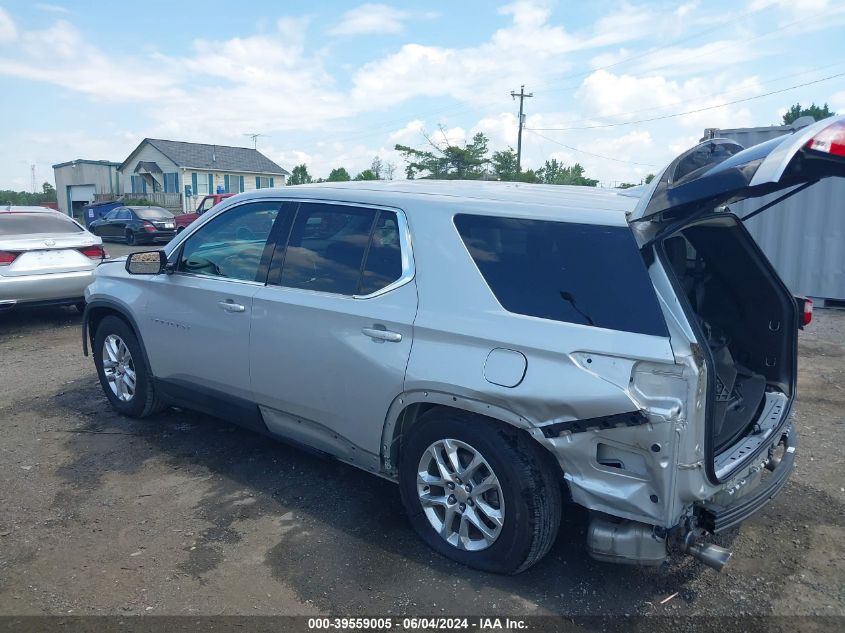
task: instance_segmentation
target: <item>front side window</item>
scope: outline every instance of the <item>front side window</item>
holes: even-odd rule
[[[177,269],[182,272],[247,281],[256,281],[262,258],[273,225],[279,212],[281,203],[268,201],[240,205],[229,210],[204,225],[185,241],[180,254]]]
[[[300,205],[285,252],[279,285],[350,296],[371,294],[397,280],[402,274],[401,252],[397,217],[394,212],[341,205],[306,203]]]
[[[460,214],[453,221],[474,262],[501,305],[510,312],[552,320],[666,337],[667,329],[643,260],[629,228],[597,225]]]

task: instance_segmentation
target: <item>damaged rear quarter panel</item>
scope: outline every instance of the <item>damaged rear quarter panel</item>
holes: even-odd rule
[[[414,342],[408,365],[402,401],[404,405],[429,400],[483,412],[526,430],[555,455],[565,474],[575,501],[590,508],[653,523],[664,523],[669,515],[668,502],[674,468],[675,423],[658,414],[642,426],[583,432],[566,437],[546,438],[540,428],[546,425],[627,413],[640,409],[626,389],[631,367],[640,360],[673,369],[675,360],[668,338],[555,321],[506,312],[496,300],[466,251],[447,215],[411,215],[415,231],[415,256],[420,263],[417,275],[419,308],[414,327]],[[515,388],[497,385],[485,380],[484,367],[490,351],[497,348],[513,349],[524,355],[528,363],[524,378]],[[641,474],[601,466],[596,461],[597,444],[601,442],[640,456]],[[612,380],[589,368],[583,359],[592,354],[619,360]],[[391,428],[402,407],[392,407],[387,423]],[[658,454],[649,449],[653,443],[666,447]],[[659,502],[649,500],[656,493]]]

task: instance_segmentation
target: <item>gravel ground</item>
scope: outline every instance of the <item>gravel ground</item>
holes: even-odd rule
[[[721,575],[687,558],[661,570],[613,566],[592,561],[584,551],[584,511],[568,507],[558,541],[548,557],[526,573],[509,578],[473,571],[437,556],[417,539],[404,518],[396,486],[349,467],[266,439],[210,417],[172,410],[147,421],[135,421],[113,414],[101,392],[91,360],[80,355],[80,318],[71,308],[0,314],[0,415],[4,428],[0,451],[0,614],[407,614],[457,614],[832,615],[845,616],[845,483],[841,445],[845,406],[845,312],[819,309],[811,329],[800,335],[799,396],[795,416],[800,433],[798,467],[784,492],[761,512],[720,540],[734,550],[734,561]]]

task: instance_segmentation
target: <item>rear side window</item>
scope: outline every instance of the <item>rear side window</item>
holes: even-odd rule
[[[400,278],[402,271],[401,249],[397,216],[393,212],[381,211],[376,222],[362,275],[360,286],[357,294],[364,295],[372,294]]]
[[[397,216],[392,212],[337,204],[301,203],[284,254],[279,285],[290,287],[344,295],[365,295],[374,293],[400,278],[403,270]]]
[[[77,233],[83,230],[70,219],[44,212],[45,213],[0,213],[0,235],[7,236],[40,234]]]
[[[659,336],[669,336],[649,277],[633,236],[627,227],[618,227],[461,214],[455,217],[455,224],[474,262],[502,306],[510,312],[552,320]]]

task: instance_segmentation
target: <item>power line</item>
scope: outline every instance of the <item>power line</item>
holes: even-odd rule
[[[668,119],[720,108],[750,101],[785,92],[799,88],[809,86],[840,77],[845,76],[845,72],[843,72],[815,80],[798,84],[781,89],[716,105],[703,107],[691,110],[632,121],[614,123],[583,126],[560,127],[550,128],[526,128],[526,130],[537,131],[568,131],[611,128]]]
[[[578,153],[602,159],[621,163],[647,167],[659,167],[658,165],[625,160],[599,154],[592,153],[582,149],[568,145],[541,134],[530,128],[524,128],[529,132],[552,143]]]
[[[713,93],[697,97],[693,99],[688,99],[676,101],[662,105],[649,107],[618,114],[599,115],[588,119],[579,119],[568,122],[571,124],[576,123],[605,120],[609,118],[614,119],[640,113],[666,109],[667,108],[721,97],[746,91],[746,88],[740,88],[717,93]],[[805,69],[797,72],[768,79],[759,83],[760,86],[771,84],[786,79],[798,76],[803,76],[823,70],[842,65],[844,61],[838,61],[833,63],[818,67],[809,69]]]

